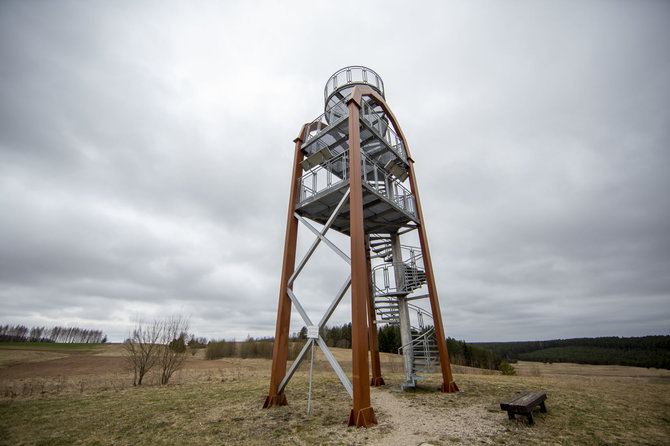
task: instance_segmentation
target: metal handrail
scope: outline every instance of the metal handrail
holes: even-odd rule
[[[408,258],[412,263],[412,259],[420,260],[422,257],[422,249],[418,246],[404,244],[400,244],[403,253],[408,253],[408,257],[403,254],[402,258]],[[382,240],[387,244],[389,249],[391,245],[391,241],[388,234],[378,234],[374,233],[369,235],[372,237],[378,237],[375,239],[371,239],[371,243],[375,241]],[[416,266],[414,261],[411,266]]]
[[[410,190],[403,186],[401,182],[372,159],[365,154],[361,152],[363,180],[378,193],[404,211],[411,215],[416,216],[415,200]]]
[[[433,356],[428,348],[429,342],[428,340],[429,336],[434,335],[436,330],[432,327],[420,336],[405,344],[398,348],[398,354],[402,355],[405,348],[412,347],[417,344],[423,343],[424,347],[424,353],[426,358],[428,358],[429,362],[432,362],[431,358]]]
[[[373,160],[366,155],[362,153],[362,178],[365,184],[394,205],[408,214],[416,216],[415,200],[410,190],[403,186],[399,180],[382,168]],[[340,184],[344,180],[348,179],[348,150],[347,150],[309,170],[299,179],[300,193],[300,203],[325,190]],[[340,163],[337,173],[333,173],[337,162]]]
[[[415,269],[419,272],[425,272],[423,268],[415,263],[411,264],[408,262],[393,262],[391,263],[383,263],[374,267],[372,270],[372,280],[375,286],[375,290],[380,294],[392,292],[404,293],[405,292],[410,293],[412,290],[408,290],[407,283],[405,283],[406,267],[411,267]],[[391,277],[390,270],[394,270],[397,268],[403,268],[402,278],[403,282],[399,284],[395,282],[395,273],[394,276],[394,282],[392,286],[390,278]],[[381,271],[383,283],[383,287],[378,286],[377,274]],[[420,260],[420,256],[414,260]],[[415,287],[416,289],[420,287]]]
[[[367,67],[361,66],[348,66],[337,71],[329,78],[324,89],[324,100],[326,105],[331,96],[337,91],[348,86],[357,84],[368,85],[376,90],[385,98],[384,84],[380,76],[373,70]]]
[[[403,141],[389,124],[388,118],[376,112],[370,104],[369,101],[363,100],[362,105],[361,117],[377,132],[379,137],[384,140],[395,154],[407,163],[407,156]]]
[[[432,322],[433,320],[432,314],[425,309],[414,304],[408,303],[408,308],[412,310],[417,313],[417,318],[419,322],[419,327],[411,326],[412,329],[417,329],[420,331],[424,330],[428,326],[433,326],[430,324],[426,325],[424,322],[424,316],[427,316]],[[395,299],[391,297],[384,297],[385,301],[389,303],[394,303]],[[375,286],[375,292],[379,291],[383,293],[383,290]]]
[[[413,304],[408,303],[408,307],[416,312],[418,316],[419,322],[419,327],[417,327],[421,330],[424,330],[426,326],[424,323],[424,321],[423,317],[426,316],[433,322],[433,318],[431,313],[424,309],[420,307]]]
[[[424,316],[427,316],[433,322],[433,318],[431,313],[424,309],[415,305],[408,303],[408,308],[415,311],[417,313],[419,322],[419,327],[410,327],[413,329],[417,329],[421,331],[425,330],[427,326],[424,322]],[[429,329],[427,330],[420,336],[399,348],[399,351],[404,348],[415,343],[419,340],[423,338],[427,341],[427,336],[434,333],[434,324],[428,325]]]
[[[316,195],[321,192],[337,185],[348,179],[348,150],[328,160],[305,173],[299,180],[300,203]]]
[[[320,115],[308,124],[309,131],[305,138],[304,145],[319,135],[335,120],[331,118],[336,117],[339,119],[345,116],[348,116],[348,108],[346,105],[346,98],[337,102],[327,109],[324,113]]]

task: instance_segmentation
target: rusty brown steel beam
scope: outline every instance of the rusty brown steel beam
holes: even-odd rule
[[[288,208],[285,242],[280,285],[275,339],[273,347],[273,359],[270,382],[270,388],[263,407],[267,408],[277,405],[287,405],[287,400],[284,392],[277,393],[280,384],[286,374],[291,312],[291,300],[287,293],[288,282],[294,271],[295,265],[298,224],[294,214],[299,197],[298,183],[302,173],[302,168],[299,163],[305,158],[301,149],[305,133],[309,129],[307,124],[302,127],[300,134],[294,141],[295,149]]]
[[[370,401],[370,390],[368,361],[367,308],[369,296],[369,285],[366,260],[363,205],[361,156],[360,149],[360,125],[359,120],[360,102],[348,101],[349,111],[348,125],[349,135],[350,208],[350,225],[351,269],[352,345],[353,408],[350,413],[348,426],[367,427],[378,424]]]
[[[419,194],[413,167],[414,162],[410,157],[409,170],[409,174],[410,186],[415,199],[416,210],[419,221],[418,232],[422,253],[430,303],[433,318],[435,334],[440,358],[440,364],[443,378],[443,382],[440,388],[442,392],[454,393],[459,391],[458,387],[454,381],[451,369],[450,363],[439,303],[431,258],[420,201]]]

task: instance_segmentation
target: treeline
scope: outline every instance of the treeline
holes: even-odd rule
[[[205,357],[210,360],[228,357],[251,358],[257,358],[272,359],[273,352],[274,338],[256,338],[248,337],[245,341],[239,342],[232,340],[227,340],[211,341],[207,344],[205,352]],[[300,339],[294,338],[289,343],[288,359],[291,360],[295,359],[304,345],[305,341]]]
[[[273,337],[256,338],[248,337],[245,341],[239,342],[232,340],[226,340],[212,341],[207,344],[205,354],[207,359],[216,359],[226,357],[253,358],[261,358],[272,359],[274,339]],[[351,348],[351,323],[340,326],[332,327],[322,327],[320,331],[321,336],[329,347],[347,348]],[[295,359],[304,345],[307,339],[307,328],[303,327],[298,333],[291,337],[289,344],[288,359],[291,360]]]
[[[455,339],[448,337],[446,341],[451,364],[494,370],[498,370],[501,363],[502,359],[491,350],[472,344],[468,344],[464,341]]]
[[[107,342],[107,337],[101,330],[85,329],[77,327],[55,327],[51,328],[43,327],[35,327],[29,328],[23,325],[5,325],[0,327],[0,342],[34,342],[57,343],[103,343]]]
[[[341,326],[327,327],[322,328],[320,333],[326,344],[330,347],[347,348],[351,348],[352,344],[351,330],[352,326],[350,322]],[[304,332],[306,335],[306,327]],[[303,332],[301,330],[301,337]]]
[[[451,364],[473,367],[497,370],[500,364],[502,359],[492,351],[488,349],[451,338],[446,339]],[[393,353],[397,354],[402,344],[399,325],[386,325],[378,328],[378,342],[380,352]],[[351,347],[350,336],[350,329],[351,323],[344,326],[328,329],[328,334],[331,336],[332,342],[338,342],[334,336],[338,333],[348,333],[349,344],[347,348]]]
[[[563,339],[543,341],[492,343],[477,343],[478,346],[491,350],[497,355],[508,361],[524,360],[542,362],[567,362],[600,365],[619,365],[670,369],[670,336],[646,336],[644,337],[610,337]]]

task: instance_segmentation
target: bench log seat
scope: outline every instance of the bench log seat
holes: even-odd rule
[[[516,395],[500,404],[501,409],[507,411],[509,419],[515,419],[515,414],[524,415],[527,417],[528,423],[530,425],[534,424],[532,409],[539,405],[540,407],[540,412],[545,413],[547,412],[544,401],[546,400],[546,394],[544,393],[524,392]]]

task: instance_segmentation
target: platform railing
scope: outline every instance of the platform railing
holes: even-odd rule
[[[374,286],[376,295],[386,295],[396,293],[410,293],[414,290],[419,288],[423,283],[419,283],[418,274],[424,272],[423,265],[416,264],[422,259],[420,253],[417,257],[400,262],[383,263],[374,267],[372,271],[372,282]],[[400,283],[398,283],[398,278],[400,278]]]
[[[384,85],[382,79],[376,72],[369,68],[362,66],[350,66],[341,69],[334,73],[328,80],[324,89],[324,99],[327,104],[331,95],[338,90],[346,87],[350,85],[363,84],[371,86],[381,93],[382,96],[385,97]]]
[[[407,157],[405,148],[401,139],[389,124],[389,120],[386,116],[375,111],[371,104],[367,100],[363,100],[360,116],[377,134],[380,139],[385,142],[398,157],[407,162]],[[308,132],[305,136],[303,144],[305,146],[327,129],[333,123],[338,121],[342,118],[348,116],[348,108],[346,104],[348,97],[345,97],[328,108],[324,113],[320,115],[307,125]]]
[[[361,116],[368,124],[372,128],[378,133],[378,136],[382,138],[396,155],[405,161],[407,161],[406,151],[403,143],[401,139],[389,124],[389,121],[387,117],[375,111],[369,101],[363,100],[362,103]]]
[[[321,192],[338,185],[348,179],[348,151],[326,161],[314,168],[306,172],[300,179],[300,202],[307,200]]]
[[[415,200],[412,194],[407,188],[402,185],[400,181],[370,158],[366,154],[361,154],[362,162],[363,180],[379,194],[394,204],[399,208],[409,214],[415,216],[416,214]]]
[[[328,127],[332,123],[343,117],[348,116],[348,108],[346,104],[346,98],[334,104],[310,123],[308,126],[308,132],[303,143],[305,145]]]
[[[364,154],[361,154],[362,164],[362,177],[365,185],[409,215],[416,216],[416,210],[414,197],[410,191],[402,185],[400,181],[370,158]],[[348,179],[348,150],[308,170],[300,179],[300,202],[307,200],[320,193],[335,186]]]

